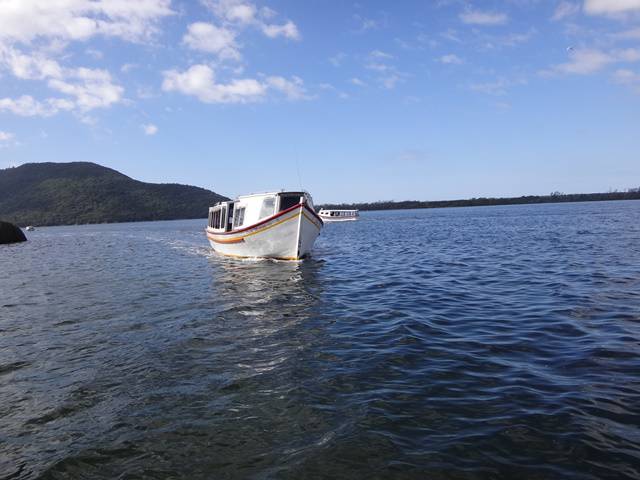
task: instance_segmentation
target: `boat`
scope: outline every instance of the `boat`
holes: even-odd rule
[[[35,227],[30,225],[28,226],[26,226],[25,230],[28,231],[34,231],[35,229]]]
[[[321,209],[318,214],[324,221],[353,221],[359,218],[359,210],[343,210],[325,209]]]
[[[205,231],[213,251],[227,256],[242,258],[269,258],[283,260],[299,260],[309,256],[311,249],[323,226],[323,220],[315,211],[311,194],[303,191],[281,191],[240,196],[232,201],[219,202],[209,209],[208,225]]]

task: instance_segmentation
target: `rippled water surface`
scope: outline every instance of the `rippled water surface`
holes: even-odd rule
[[[29,234],[28,243],[0,247],[0,479],[126,478],[255,479],[349,478],[450,479],[640,479],[640,202],[619,202],[378,212],[364,212],[358,222],[326,225],[311,259],[302,263],[221,259],[210,251],[202,230],[205,220],[43,228]]]

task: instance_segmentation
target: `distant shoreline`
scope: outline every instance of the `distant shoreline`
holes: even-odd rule
[[[581,194],[569,194],[555,193],[543,196],[529,196],[498,198],[491,198],[485,197],[462,200],[422,201],[385,201],[362,203],[340,204],[322,204],[316,208],[335,209],[357,209],[361,211],[397,210],[414,209],[471,207],[482,206],[517,205],[585,202],[627,200],[640,200],[640,189],[630,189],[626,192],[593,193]]]

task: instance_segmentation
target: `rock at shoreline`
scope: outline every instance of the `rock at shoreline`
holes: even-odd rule
[[[0,244],[5,244],[12,243],[23,242],[27,240],[24,234],[20,228],[10,223],[6,222],[0,221]]]

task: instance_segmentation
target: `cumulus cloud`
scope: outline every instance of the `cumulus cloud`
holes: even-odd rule
[[[50,98],[40,102],[29,95],[23,95],[17,98],[0,98],[0,112],[9,112],[16,115],[28,117],[31,116],[39,116],[46,117],[54,115],[61,111],[69,111],[73,109],[75,105],[72,101],[59,98]]]
[[[340,67],[343,63],[347,57],[346,53],[340,52],[335,55],[331,57],[328,59],[331,64],[335,67]]]
[[[585,0],[584,7],[585,12],[592,15],[616,15],[640,11],[640,0]]]
[[[282,93],[290,100],[301,100],[309,98],[304,87],[303,81],[299,77],[293,76],[291,80],[285,78],[280,76],[271,76],[266,79],[266,84],[270,87]]]
[[[612,64],[619,63],[628,63],[640,61],[640,49],[629,48],[629,49],[606,51],[595,49],[580,49],[570,52],[570,61],[554,66],[549,70],[542,71],[543,75],[562,74],[587,75],[595,73]]]
[[[202,0],[202,3],[221,21],[227,26],[231,26],[235,28],[243,28],[248,26],[252,26],[262,31],[267,37],[271,38],[282,37],[295,40],[300,39],[301,35],[295,23],[289,20],[281,24],[275,23],[271,21],[277,14],[275,11],[266,7],[259,9],[254,2],[242,0]]]
[[[154,135],[158,132],[158,128],[156,125],[152,124],[142,124],[141,127],[145,135],[149,136],[153,136]]]
[[[3,131],[0,131],[0,142],[10,140],[14,138],[14,134],[12,133],[7,132]]]
[[[463,63],[463,61],[461,58],[454,54],[446,54],[448,55],[444,55],[439,58],[439,62],[445,64],[450,64],[459,65]]]
[[[16,136],[12,133],[4,131],[0,131],[0,148],[6,147],[11,145],[12,144],[15,137]]]
[[[199,64],[192,66],[184,72],[173,70],[163,72],[164,78],[162,86],[163,91],[174,91],[193,96],[206,103],[246,103],[258,101],[263,98],[266,93],[266,87],[255,79],[237,79],[227,83],[217,83],[213,69],[207,65]]]
[[[475,92],[493,96],[502,96],[506,95],[511,87],[527,84],[526,79],[509,79],[504,77],[500,77],[493,81],[482,83],[475,83],[470,85],[469,89]]]
[[[640,40],[640,27],[638,28],[633,28],[623,31],[612,34],[611,37],[618,40]]]
[[[640,85],[640,74],[627,69],[618,69],[613,75],[614,80],[618,83],[630,85],[636,84]]]
[[[106,108],[122,100],[124,89],[114,81],[107,70],[63,66],[56,57],[66,60],[65,50],[69,43],[76,41],[86,41],[96,36],[113,37],[132,42],[148,41],[157,32],[160,20],[174,13],[170,7],[171,0],[144,0],[132,2],[105,0],[66,0],[62,1],[40,0],[0,0],[0,70],[6,70],[18,79],[44,81],[49,89],[63,96],[38,99],[26,94],[16,98],[0,98],[0,110],[24,116],[50,116],[62,111],[74,111],[82,115],[95,108]],[[88,48],[84,51],[99,59],[99,51]]]
[[[370,57],[374,59],[379,59],[386,60],[395,58],[391,54],[384,52],[380,50],[374,50],[369,53]]]
[[[222,59],[232,59],[237,60],[241,57],[236,40],[236,33],[229,29],[202,22],[197,22],[189,25],[187,33],[183,36],[183,43],[192,49],[215,54]]]
[[[463,23],[472,25],[491,26],[503,25],[507,23],[509,19],[505,13],[472,10],[468,10],[460,14],[460,19]]]
[[[29,44],[38,39],[57,39],[65,42],[77,40],[86,40],[97,35],[117,37],[130,41],[140,41],[148,38],[157,32],[158,20],[174,13],[170,7],[171,0],[114,1],[106,0],[67,0],[63,1],[41,0],[25,0],[15,1],[5,0],[0,3],[0,41],[9,41]]]
[[[553,21],[559,21],[565,18],[572,16],[576,14],[580,11],[580,5],[576,3],[572,2],[565,1],[561,1],[556,8],[552,17],[551,17]]]
[[[276,91],[283,94],[290,100],[302,100],[310,98],[304,86],[304,82],[301,78],[294,76],[289,79],[281,76],[269,76],[261,80],[248,78],[232,80],[226,83],[218,82],[214,69],[207,65],[200,64],[192,66],[184,72],[173,70],[163,72],[164,78],[162,86],[164,91],[175,91],[187,95],[193,96],[206,103],[248,103],[260,101],[265,99],[269,90]]]
[[[113,82],[110,72],[101,69],[77,68],[69,68],[61,66],[58,62],[39,53],[29,55],[9,47],[0,47],[0,66],[8,70],[17,78],[28,80],[44,80],[49,88],[69,98],[49,98],[44,101],[39,101],[28,95],[23,95],[17,99],[5,98],[0,101],[0,109],[24,116],[50,116],[62,111],[77,110],[83,113],[96,108],[105,108],[121,101],[125,89]]]
[[[291,21],[287,21],[286,23],[281,25],[271,24],[263,24],[261,28],[264,34],[269,37],[274,38],[280,36],[291,39],[297,40],[300,38],[300,34],[298,30],[296,25]]]

